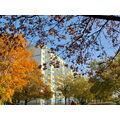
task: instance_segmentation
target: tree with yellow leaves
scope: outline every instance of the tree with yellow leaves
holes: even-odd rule
[[[115,94],[119,94],[120,92],[120,54],[118,54],[114,60],[110,61],[108,60],[100,62],[94,62],[90,64],[92,64],[91,66],[91,70],[93,74],[90,75],[90,81],[93,82],[93,86],[91,88],[91,92],[96,96],[94,97],[98,100],[104,100],[113,99],[113,95]],[[106,68],[105,70],[103,69]]]
[[[60,82],[62,83],[58,86],[58,90],[60,90],[64,96],[65,100],[65,104],[67,104],[67,99],[72,97],[73,98],[77,100],[80,104],[85,104],[82,102],[86,102],[84,101],[92,99],[93,95],[90,91],[90,89],[92,85],[92,83],[89,83],[89,81],[83,77],[78,75],[75,76],[75,77],[71,74],[69,75],[64,79],[62,79],[64,80]]]
[[[28,83],[28,80],[25,78],[30,76],[28,73],[33,71],[36,63],[31,57],[32,53],[29,49],[28,51],[28,41],[25,39],[24,39],[22,34],[17,35],[5,33],[5,34],[0,36],[0,98],[1,96],[0,103],[3,104],[5,100],[6,101],[13,102],[10,100],[12,100],[11,98],[16,90],[17,91],[18,91],[24,86]]]
[[[43,99],[47,100],[45,99],[50,99],[52,97],[53,93],[51,90],[51,88],[45,84],[42,80],[43,75],[40,69],[39,70],[37,63],[36,66],[33,71],[29,73],[31,75],[27,78],[25,79],[28,79],[28,83],[25,85],[21,91],[16,91],[13,97],[14,100],[19,100],[17,101],[23,100],[25,101],[25,105],[27,105],[28,102],[34,99],[39,98]]]
[[[59,86],[58,85],[57,90],[62,92],[63,95],[65,100],[65,104],[67,104],[67,99],[71,97],[73,97],[73,93],[72,89],[73,87],[74,79],[73,74],[72,76],[71,74],[67,76],[61,80]]]
[[[85,104],[95,96],[90,92],[90,89],[92,85],[93,84],[89,82],[88,79],[78,75],[74,78],[73,86],[71,90],[73,92],[74,98],[76,98],[79,104]]]

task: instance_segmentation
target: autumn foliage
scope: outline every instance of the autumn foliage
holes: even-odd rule
[[[28,81],[26,85],[25,85],[21,91],[15,91],[15,93],[13,97],[14,100],[18,100],[18,101],[22,100],[25,101],[26,106],[28,102],[34,99],[39,98],[44,99],[48,99],[52,97],[53,93],[51,90],[51,88],[45,84],[42,80],[43,75],[41,70],[39,69],[37,64],[36,64],[33,71],[31,72],[29,72],[29,76],[25,78],[28,80]]]
[[[115,60],[112,61],[112,62],[108,60],[100,62],[97,62],[95,61],[91,63],[91,73],[93,73],[89,75],[90,77],[90,82],[94,83],[92,87],[91,88],[91,92],[95,95],[96,99],[112,99],[114,94],[115,96],[115,93],[117,97],[119,95],[120,87],[120,55],[118,54],[115,59]],[[106,70],[103,69],[106,68]],[[109,68],[108,66],[109,64]]]
[[[31,57],[32,54],[31,51],[29,51],[27,47],[28,43],[29,42],[25,39],[24,39],[22,34],[16,35],[18,36],[11,34],[5,34],[0,36],[0,89],[1,105],[4,101],[8,101],[11,102],[11,98],[13,95],[15,91],[19,91],[23,86],[27,84],[28,80],[25,78],[29,76],[29,74],[28,73],[33,71],[36,63]]]
[[[32,43],[36,43],[36,46],[42,48],[45,46],[49,46],[51,50],[51,52],[56,53],[57,53],[57,55],[63,59],[68,61],[71,65],[71,70],[72,68],[74,72],[79,72],[83,75],[87,74],[88,70],[84,69],[84,65],[87,69],[88,67],[89,62],[90,62],[94,60],[94,58],[98,58],[100,60],[104,59],[102,58],[107,58],[111,60],[110,54],[108,53],[113,52],[120,52],[119,32],[120,24],[120,17],[116,15],[115,16],[111,15],[86,15],[84,16],[78,15],[29,15],[1,15],[0,18],[0,26],[1,24],[0,30],[0,34],[6,33],[7,32],[15,34],[22,33],[23,33],[26,38]],[[53,65],[56,63],[50,63]]]

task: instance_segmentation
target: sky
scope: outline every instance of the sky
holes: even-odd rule
[[[102,43],[105,47],[105,52],[106,50],[109,56],[113,56],[115,53],[113,52],[117,49],[113,49],[110,45],[111,44],[104,36],[102,32],[100,35],[100,38],[97,39],[101,39]],[[60,42],[56,39],[57,38],[53,36],[49,36],[50,39],[52,40],[52,39],[56,41],[54,42],[58,45],[59,44],[65,44],[70,41],[71,41],[70,35],[66,34],[66,40],[62,40],[62,42]],[[40,38],[37,33],[35,37],[33,37],[33,38],[28,35],[27,38],[30,42],[31,40],[33,41],[32,44],[35,44]],[[0,19],[0,26],[2,27],[4,26],[4,22],[8,22],[4,19]],[[74,18],[73,19],[66,23],[66,25],[68,25],[73,22],[77,22],[77,20],[78,19]],[[98,52],[94,52],[93,60],[94,59],[99,60],[97,57]],[[63,55],[62,50],[56,53],[57,55],[60,54],[59,57],[63,57]],[[13,24],[17,27],[19,27],[19,21],[18,20]],[[50,44],[49,42],[47,45],[48,48],[52,47],[56,47],[55,46]],[[45,15],[40,17],[43,19],[46,19],[48,17],[49,20],[49,17]],[[94,32],[94,29],[96,32],[97,28],[95,28],[95,25],[93,25],[93,26],[93,30],[90,32]],[[49,26],[46,26],[46,24],[44,30],[49,30]],[[69,61],[69,59],[64,60],[69,64],[72,65]],[[35,24],[37,24],[33,22],[33,23],[34,24],[29,27],[34,27]],[[85,65],[83,65],[84,69],[87,69]],[[61,31],[58,32],[61,33],[63,32],[62,29],[60,29]],[[23,24],[27,26],[28,25],[27,23]],[[11,32],[7,29],[6,30],[7,32]],[[11,17],[10,15],[9,17]],[[64,27],[63,29],[65,29]],[[52,25],[51,26],[52,28]]]

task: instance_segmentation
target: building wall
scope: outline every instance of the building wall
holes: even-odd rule
[[[68,74],[72,74],[72,71],[69,66],[67,67],[64,66],[64,64],[66,64],[61,58],[57,56],[57,58],[53,61],[57,62],[58,60],[60,64],[58,65],[61,65],[57,68],[56,68],[52,65],[50,65],[51,59],[51,58],[56,56],[55,54],[51,53],[50,54],[50,49],[46,47],[42,48],[43,49],[37,48],[36,48],[33,46],[31,47],[33,51],[33,55],[32,57],[37,61],[39,65],[42,65],[42,68],[44,76],[43,80],[46,84],[50,86],[52,90],[55,94],[54,93],[53,98],[49,101],[51,101],[51,104],[55,104],[55,100],[57,95],[56,94],[60,94],[57,90],[56,92],[56,87],[57,83],[56,85],[57,81],[61,78],[59,77],[63,77],[60,79],[62,79],[68,75]],[[46,65],[47,69],[44,69],[44,66],[43,66],[46,62]]]

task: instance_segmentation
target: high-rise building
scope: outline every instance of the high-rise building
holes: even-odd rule
[[[66,64],[64,60],[63,60],[55,54],[53,53],[52,53],[50,49],[44,46],[43,48],[37,47],[39,48],[37,48],[33,46],[31,48],[33,51],[33,55],[32,57],[38,62],[39,66],[42,70],[44,75],[43,81],[48,85],[50,86],[54,94],[52,99],[51,97],[51,100],[47,101],[48,104],[53,104],[57,103],[60,96],[59,97],[60,93],[58,90],[57,92],[57,85],[59,85],[60,79],[64,79],[68,74],[72,74],[72,70],[71,70],[69,65]],[[43,103],[46,104],[45,102],[41,100]]]

